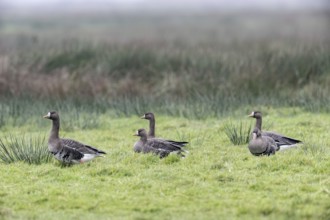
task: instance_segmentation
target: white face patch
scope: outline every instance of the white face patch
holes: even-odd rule
[[[47,117],[50,118],[51,114],[52,113],[48,112]]]
[[[255,133],[253,133],[253,137],[252,138],[253,140],[257,139],[257,134]]]

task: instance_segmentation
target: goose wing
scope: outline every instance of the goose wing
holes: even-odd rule
[[[97,149],[97,148],[87,145],[84,144],[74,140],[70,139],[61,139],[61,141],[64,145],[68,147],[76,150],[84,154],[106,154],[105,152]]]
[[[159,138],[155,139],[149,139],[146,144],[155,149],[159,149],[159,150],[172,152],[175,151],[180,151],[182,150],[181,146],[176,144],[172,142],[169,142],[163,139],[157,139]]]
[[[267,145],[267,149],[265,153],[265,154],[269,155],[271,154],[275,154],[275,151],[278,151],[280,148],[277,144],[275,140],[273,138],[266,136],[262,136],[263,142],[264,140],[266,147]]]
[[[184,141],[180,141],[166,140],[168,142],[172,143],[176,145],[182,146],[183,147],[189,143],[189,142]]]
[[[183,147],[189,143],[190,142],[181,141],[177,141],[169,140],[162,138],[151,138],[154,139],[159,140],[161,142],[167,142],[171,144],[173,144],[177,146]]]
[[[55,158],[63,162],[68,163],[76,162],[77,164],[84,156],[84,154],[77,150],[68,146],[64,145],[62,145],[60,150],[58,151],[53,153]]]
[[[160,156],[160,158],[166,157],[167,156],[172,152],[176,152],[180,155],[183,151],[180,146],[178,146],[172,143],[168,142],[164,140],[156,139],[148,139],[148,141],[143,145],[142,152],[145,153],[153,153]]]
[[[137,152],[149,153],[153,153],[160,156],[160,158],[162,158],[168,156],[171,152],[175,152],[183,157],[185,157],[185,155],[181,153],[185,152],[188,153],[188,151],[183,150],[180,146],[174,143],[169,142],[163,139],[155,138],[150,138],[144,143],[140,142],[136,142],[134,146],[134,151]]]
[[[275,140],[277,146],[286,145],[293,145],[298,143],[302,143],[300,142],[302,141],[288,137],[285,136],[275,132],[267,131],[263,131],[262,134],[263,136],[267,136]]]

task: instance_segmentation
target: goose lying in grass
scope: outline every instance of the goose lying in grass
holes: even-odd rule
[[[182,150],[182,146],[175,144],[175,143],[160,139],[152,138],[148,138],[147,133],[145,129],[140,129],[133,135],[141,137],[140,138],[140,140],[135,143],[134,147],[134,151],[138,153],[142,152],[143,153],[153,153],[160,156],[160,158],[167,157],[170,153],[174,152],[184,157],[185,156],[181,153],[188,152],[183,149]]]
[[[256,156],[267,155],[275,154],[275,153],[278,149],[279,148],[273,138],[267,136],[263,136],[260,130],[257,127],[253,129],[252,138],[249,143],[248,147],[251,153]]]
[[[259,129],[261,131],[261,135],[264,136],[270,137],[271,138],[276,142],[278,149],[279,150],[283,150],[297,146],[295,145],[302,142],[299,140],[288,137],[285,136],[274,132],[268,131],[263,131],[261,130],[262,124],[262,113],[258,111],[254,111],[248,116],[251,117],[252,117],[256,119],[256,123],[255,127]]]
[[[60,119],[58,113],[53,111],[54,112],[48,112],[48,114],[44,116],[44,118],[52,120],[52,127],[49,138],[48,143],[48,148],[50,152],[54,155],[54,157],[64,163],[81,163],[86,162],[93,159],[93,158],[101,156],[106,153],[95,148],[81,143],[70,139],[65,139],[59,138]]]
[[[155,117],[153,113],[149,112],[147,113],[146,113],[140,118],[144,119],[149,120],[149,127],[148,138],[155,138]],[[184,142],[169,140],[165,140],[161,138],[156,138],[165,141],[170,142],[183,147],[184,146],[190,142],[188,142],[182,141]]]

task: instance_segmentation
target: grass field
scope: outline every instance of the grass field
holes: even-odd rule
[[[246,145],[234,146],[225,134],[224,128],[227,123],[236,123],[241,122],[254,124],[254,120],[247,118],[245,114],[235,117],[211,118],[203,120],[189,120],[185,118],[157,115],[157,132],[159,136],[180,140],[186,140],[191,143],[187,148],[190,153],[184,160],[172,155],[162,160],[152,155],[135,154],[132,150],[133,144],[137,139],[131,135],[139,128],[147,127],[147,122],[137,116],[113,118],[106,114],[98,114],[101,122],[96,128],[84,130],[76,129],[62,130],[61,135],[83,141],[108,152],[105,158],[99,158],[89,163],[63,168],[55,159],[50,162],[39,165],[30,165],[20,162],[9,164],[0,164],[0,176],[1,180],[0,191],[0,216],[4,219],[96,219],[220,219],[328,219],[330,215],[330,140],[328,136],[330,116],[326,114],[312,114],[297,108],[268,109],[263,120],[271,129],[303,140],[304,144],[298,148],[280,152],[270,157],[255,157],[250,154]],[[23,133],[30,135],[47,134],[51,123],[37,116],[31,116],[37,120],[41,120],[42,127],[28,124],[12,129],[11,125],[7,125],[2,128],[2,135],[19,135]],[[62,125],[66,127],[64,119]]]

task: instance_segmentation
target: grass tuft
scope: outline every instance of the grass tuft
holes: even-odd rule
[[[252,129],[251,123],[246,123],[240,122],[236,123],[230,122],[226,124],[225,123],[224,130],[225,128],[225,133],[230,140],[234,145],[239,145],[246,144],[249,142]]]
[[[52,157],[48,150],[45,140],[45,137],[37,136],[38,137],[28,136],[29,137],[23,136],[15,136],[11,135],[0,140],[0,160],[3,162],[8,164],[21,161],[30,164],[37,164],[48,163]]]

